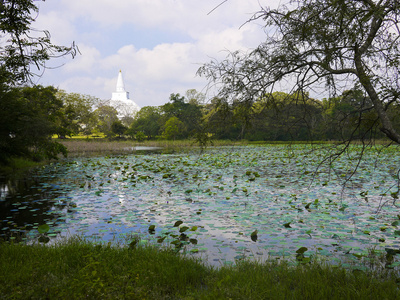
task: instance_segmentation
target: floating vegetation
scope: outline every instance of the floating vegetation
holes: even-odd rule
[[[125,238],[133,234],[141,236],[141,240],[131,241],[130,248],[147,242],[165,246],[173,246],[182,252],[203,257],[211,264],[228,264],[238,258],[267,258],[273,256],[289,256],[302,263],[307,263],[316,254],[327,257],[333,263],[339,263],[345,258],[355,262],[366,257],[371,248],[390,254],[393,259],[391,266],[397,266],[397,251],[400,247],[400,215],[397,207],[400,151],[394,147],[380,149],[364,151],[363,160],[359,163],[358,158],[361,148],[354,146],[352,150],[335,160],[328,159],[331,148],[302,145],[290,146],[272,145],[210,148],[200,155],[197,151],[167,154],[134,155],[81,158],[54,163],[38,171],[35,177],[35,189],[28,194],[0,198],[0,235],[9,238],[19,234],[26,240],[51,238],[76,234],[107,242]]]

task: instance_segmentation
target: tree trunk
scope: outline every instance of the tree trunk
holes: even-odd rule
[[[400,134],[395,130],[379,97],[369,77],[366,73],[365,69],[362,62],[361,55],[357,50],[355,53],[355,62],[357,73],[358,79],[359,77],[360,82],[366,91],[370,98],[374,106],[375,111],[376,111],[381,122],[382,127],[380,129],[388,138],[397,143],[400,144]]]

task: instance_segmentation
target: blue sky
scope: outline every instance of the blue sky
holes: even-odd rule
[[[264,34],[260,24],[250,24],[240,27],[262,6],[277,5],[280,1],[268,0],[229,0],[209,14],[216,7],[224,0],[95,0],[50,0],[38,3],[39,13],[34,24],[35,28],[49,30],[55,44],[68,45],[74,41],[82,53],[74,59],[67,57],[50,61],[47,66],[58,68],[46,70],[43,76],[36,81],[41,85],[51,85],[72,92],[91,95],[105,100],[110,98],[115,88],[118,73],[121,68],[123,74],[126,90],[130,92],[130,97],[141,107],[151,105],[161,105],[168,102],[170,93],[184,94],[189,88],[205,92],[206,80],[196,76],[197,69],[212,58],[223,59],[226,55],[226,50],[247,50],[255,47],[263,40]],[[213,97],[210,92],[207,97]]]

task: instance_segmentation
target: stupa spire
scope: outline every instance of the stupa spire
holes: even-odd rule
[[[118,76],[116,88],[116,92],[125,92],[125,88],[124,84],[121,70],[120,69]]]

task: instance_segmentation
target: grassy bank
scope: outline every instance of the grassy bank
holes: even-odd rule
[[[38,167],[46,164],[47,162],[46,161],[42,162],[37,162],[24,158],[14,158],[10,160],[10,162],[6,165],[0,165],[0,176],[3,175],[3,176],[19,178],[17,177],[20,176],[26,173],[30,170],[35,167]]]
[[[317,263],[292,267],[285,263],[271,263],[261,264],[246,262],[241,262],[234,266],[215,269],[205,266],[199,262],[176,255],[170,250],[161,251],[154,248],[139,248],[98,246],[72,238],[67,242],[53,246],[31,246],[15,244],[0,244],[0,299],[180,299],[360,299],[400,299],[400,293],[396,278],[383,274],[377,275],[361,272],[353,273],[337,267],[330,267]]]

